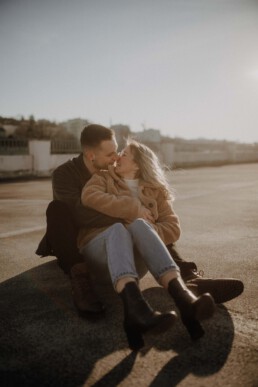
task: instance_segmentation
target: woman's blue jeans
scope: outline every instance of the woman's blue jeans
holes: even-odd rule
[[[149,270],[156,280],[169,271],[174,270],[180,271],[178,267],[170,255],[165,245],[156,232],[144,219],[137,219],[126,227],[121,223],[116,223],[98,235],[88,243],[81,248],[80,251],[88,265],[91,272],[98,281],[103,282],[112,281],[114,288],[119,279],[126,277],[132,277],[138,279],[143,277]]]

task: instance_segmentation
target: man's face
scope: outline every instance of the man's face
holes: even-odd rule
[[[94,150],[94,157],[92,161],[92,166],[93,164],[94,168],[98,170],[103,169],[107,169],[108,165],[113,165],[115,161],[116,161],[118,157],[117,150],[117,143],[114,137],[112,140],[108,140],[104,141],[101,142],[100,146],[95,149]]]

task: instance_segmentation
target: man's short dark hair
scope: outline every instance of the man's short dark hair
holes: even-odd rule
[[[95,147],[99,146],[102,141],[111,140],[114,135],[114,131],[109,128],[107,128],[101,125],[95,124],[91,124],[87,126],[82,130],[80,139],[82,147],[83,146]]]

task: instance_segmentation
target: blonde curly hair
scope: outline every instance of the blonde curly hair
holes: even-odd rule
[[[125,145],[129,146],[133,156],[134,161],[139,168],[136,178],[141,178],[146,182],[157,188],[161,189],[164,194],[165,199],[174,200],[174,192],[170,187],[157,155],[147,146],[137,141],[132,139],[128,139]]]

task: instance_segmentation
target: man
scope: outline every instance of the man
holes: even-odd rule
[[[97,299],[90,282],[90,276],[82,257],[77,248],[77,235],[80,227],[110,225],[118,221],[116,219],[109,217],[92,210],[84,208],[81,204],[80,199],[82,189],[93,173],[100,169],[106,169],[109,164],[114,164],[117,158],[117,143],[113,131],[100,125],[90,125],[81,132],[81,139],[82,153],[77,157],[64,163],[55,170],[52,177],[53,200],[49,205],[46,212],[47,218],[47,231],[36,252],[37,254],[42,256],[53,255],[57,257],[59,265],[70,277],[74,302],[79,314],[83,315],[86,313],[99,313],[103,312],[103,306]]]
[[[81,134],[82,154],[64,163],[55,170],[52,177],[53,200],[49,205],[46,212],[47,218],[47,231],[36,252],[40,256],[55,255],[60,266],[69,276],[71,281],[73,300],[80,316],[103,313],[104,309],[102,304],[97,298],[91,285],[90,274],[77,247],[77,238],[78,230],[82,227],[99,227],[112,225],[120,219],[107,216],[94,210],[83,207],[80,200],[82,188],[94,173],[101,169],[106,169],[108,165],[112,165],[117,159],[117,144],[113,130],[100,125],[92,124],[84,128]],[[208,291],[214,298],[215,302],[220,303],[227,301],[239,295],[243,290],[243,285],[241,281],[232,279],[218,280],[204,279],[199,276],[194,262],[186,262],[179,255],[172,244],[167,248],[180,268],[182,277],[190,288],[197,296]]]

